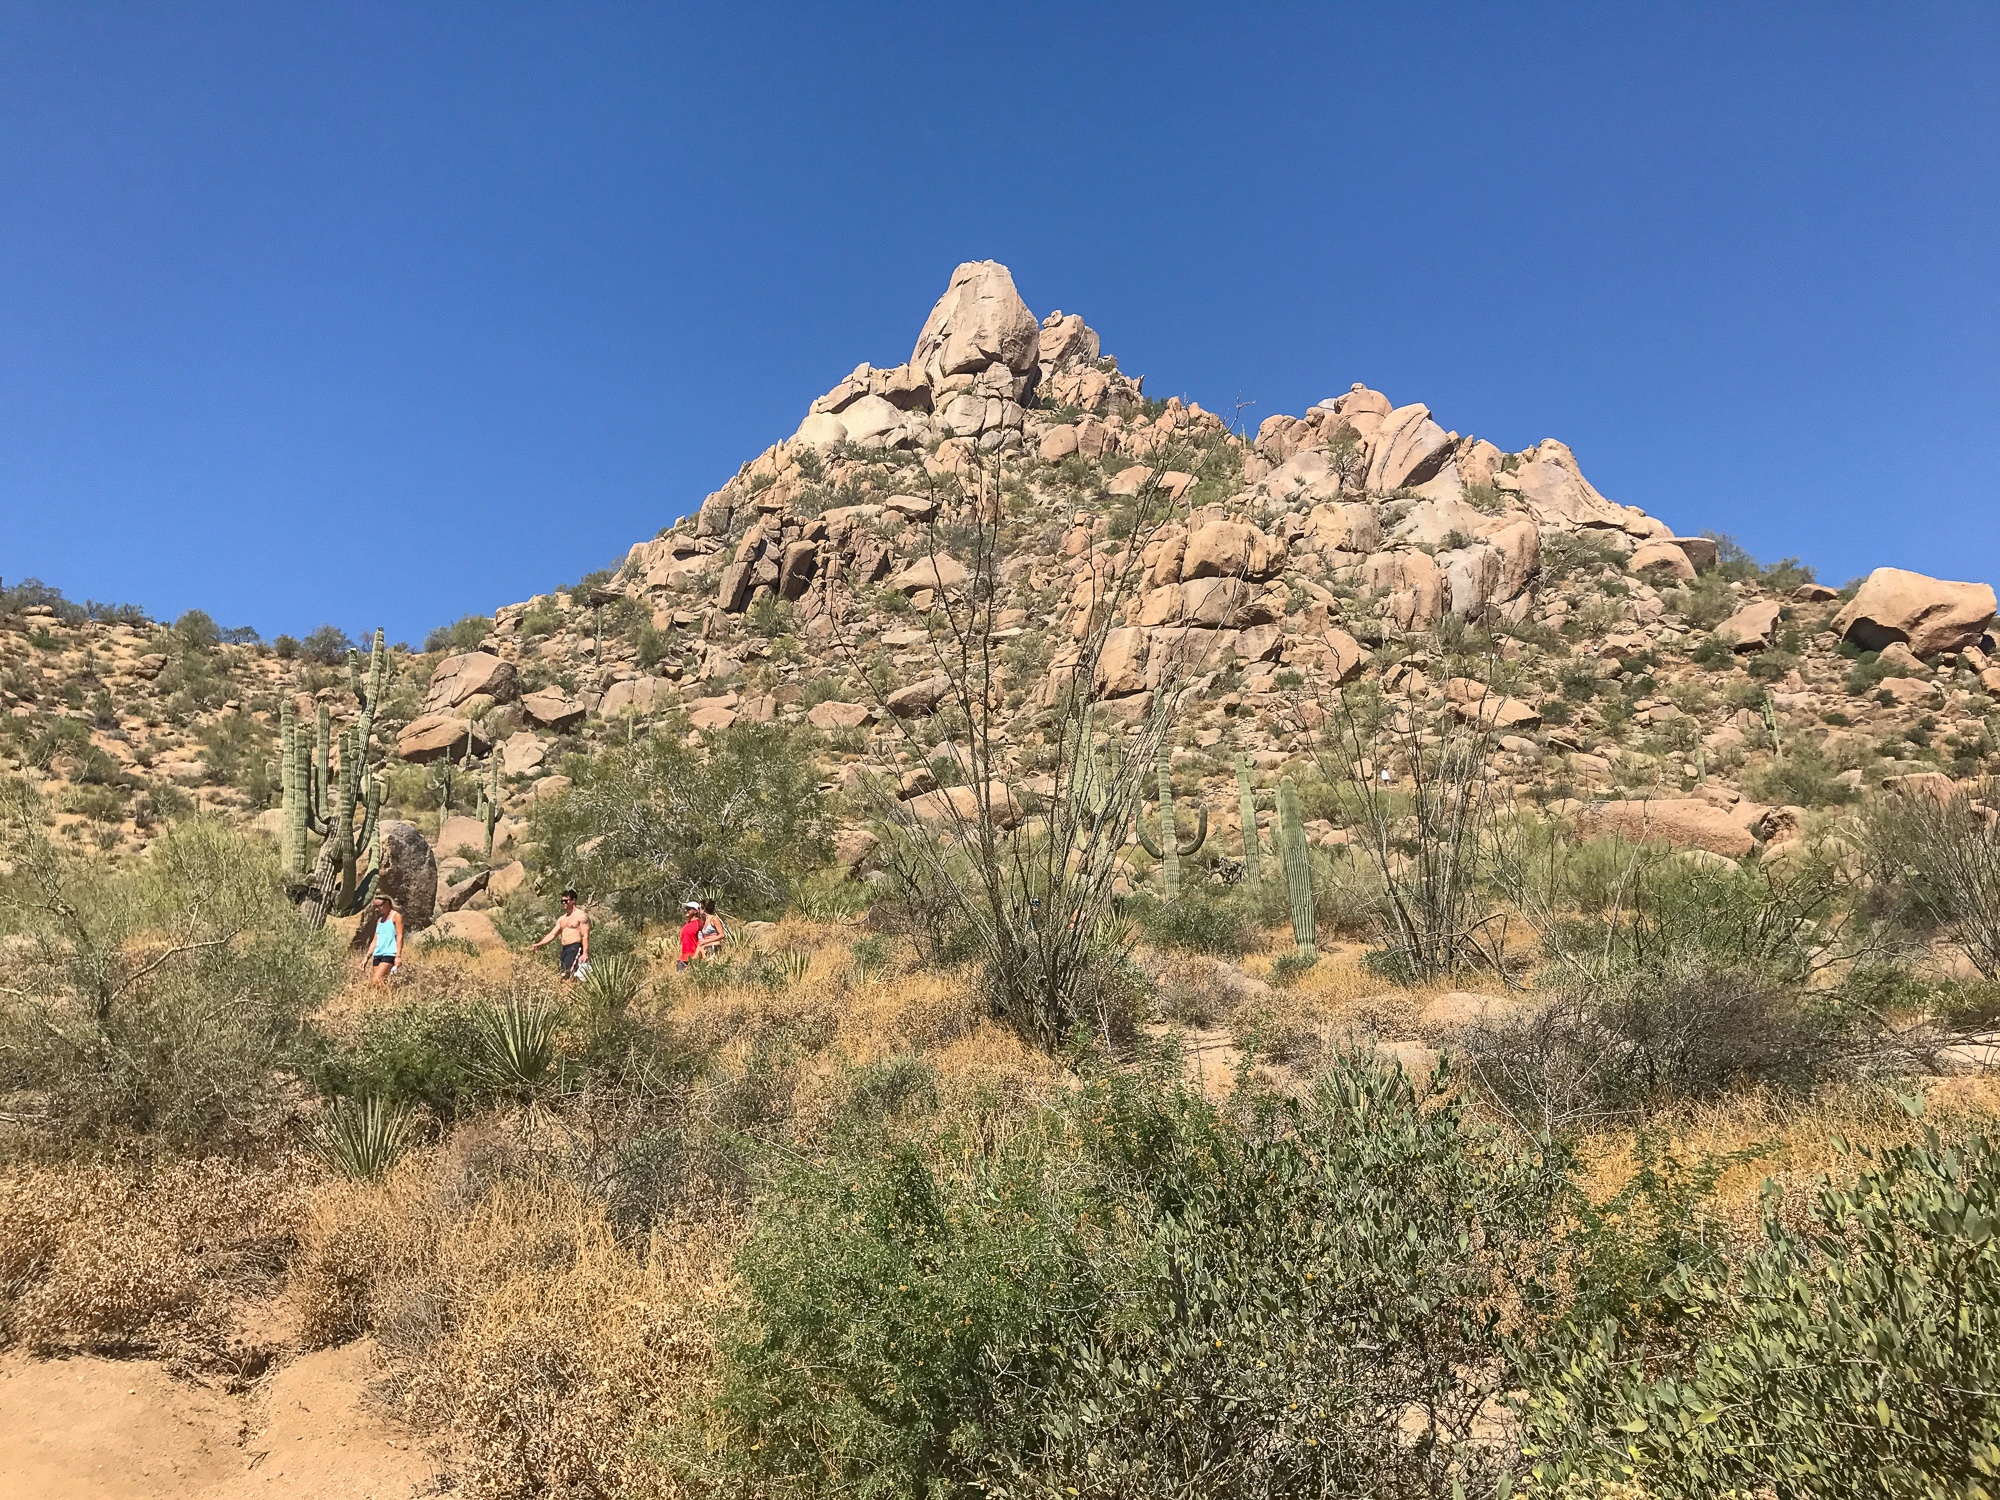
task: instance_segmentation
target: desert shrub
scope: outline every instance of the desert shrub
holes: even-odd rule
[[[215,620],[204,611],[196,609],[185,612],[175,620],[172,630],[176,643],[185,649],[203,652],[213,651],[222,641],[222,633]]]
[[[358,1184],[325,1197],[304,1227],[289,1286],[307,1344],[327,1344],[372,1331],[388,1361],[383,1393],[406,1419],[433,1436],[461,1493],[492,1500],[556,1495],[581,1500],[655,1491],[669,1467],[643,1440],[686,1410],[695,1429],[710,1366],[709,1333],[721,1295],[722,1238],[699,1225],[632,1243],[619,1240],[599,1203],[566,1181],[534,1173],[496,1142],[476,1141],[404,1164],[380,1184]]]
[[[1861,1153],[1859,1181],[1823,1184],[1804,1224],[1794,1229],[1773,1203],[1765,1212],[1765,1245],[1725,1275],[1697,1260],[1670,1273],[1668,1291],[1688,1309],[1675,1339],[1651,1329],[1644,1345],[1614,1318],[1581,1324],[1575,1341],[1552,1340],[1541,1363],[1543,1377],[1522,1402],[1529,1467],[1516,1493],[1562,1495],[1626,1492],[1708,1497],[1766,1494],[1806,1497],[1974,1496],[1987,1491],[2000,1460],[2000,1183],[2000,1148],[1983,1135],[1949,1148],[1933,1133],[1919,1144]]]
[[[489,617],[469,614],[450,625],[433,628],[426,636],[423,649],[426,654],[461,652],[472,650],[491,635],[494,623]]]
[[[1870,807],[1863,824],[1865,857],[1875,885],[1874,899],[1910,924],[1945,934],[1960,945],[1986,980],[2000,979],[2000,828],[1962,796],[1943,801],[1922,795],[1883,798]]]
[[[829,825],[815,770],[793,731],[778,726],[741,724],[707,737],[698,749],[667,733],[652,733],[628,747],[615,747],[565,763],[574,783],[562,796],[536,803],[532,827],[553,871],[563,882],[600,895],[620,914],[637,921],[672,919],[683,900],[710,896],[744,917],[781,913],[797,883],[830,857]]]
[[[293,1054],[304,1017],[336,980],[339,960],[325,934],[306,931],[283,895],[272,849],[214,821],[194,820],[174,825],[132,867],[110,871],[61,850],[48,838],[35,797],[18,782],[0,786],[0,843],[15,868],[0,889],[0,922],[18,943],[17,985],[0,999],[0,1087],[33,1105],[8,1112],[46,1143],[60,1147],[137,1131],[181,1146],[242,1140],[283,1109],[278,1067]]]
[[[1745,777],[1749,790],[1759,799],[1773,804],[1819,807],[1841,804],[1853,799],[1854,790],[1839,779],[1839,773],[1817,741],[1803,739],[1786,744],[1783,753],[1767,765]]]
[[[1256,938],[1245,903],[1227,896],[1200,890],[1170,902],[1143,896],[1128,901],[1122,910],[1136,918],[1145,934],[1157,945],[1178,951],[1216,955],[1244,954],[1255,945]]]
[[[1330,1070],[1310,1098],[1224,1113],[1165,1078],[1120,1074],[1082,1084],[1012,1140],[981,1156],[931,1159],[912,1146],[787,1171],[774,1183],[740,1263],[749,1309],[730,1342],[723,1390],[738,1463],[814,1492],[1141,1495],[1207,1493],[1441,1493],[1490,1480],[1502,1451],[1472,1441],[1472,1426],[1499,1368],[1502,1281],[1537,1286],[1554,1174],[1469,1127],[1456,1104],[1422,1105],[1403,1078],[1350,1059]]]
[[[1604,568],[1623,571],[1625,555],[1616,548],[1594,538],[1572,533],[1552,533],[1543,543],[1541,562],[1544,578],[1553,583],[1591,575]]]
[[[1798,1092],[1840,1071],[1850,1055],[1849,1020],[1838,1006],[1801,995],[1748,964],[1723,964],[1693,949],[1616,972],[1593,983],[1574,984],[1519,1020],[1479,1022],[1462,1039],[1470,1071],[1486,1092],[1528,1130],[1554,1134],[1609,1120],[1645,1119],[1674,1104],[1717,1098],[1732,1088],[1755,1083]]]
[[[315,1084],[328,1096],[355,1100],[378,1099],[394,1105],[423,1107],[447,1123],[490,1095],[478,1072],[482,1049],[481,1008],[455,995],[419,999],[367,1012],[349,1038],[325,1041],[312,1073]]]
[[[150,1170],[104,1165],[24,1170],[0,1180],[0,1338],[42,1354],[155,1355],[180,1368],[252,1375],[269,1352],[242,1344],[231,1314],[237,1299],[265,1292],[280,1275],[304,1211],[304,1179],[295,1166],[253,1169],[223,1158],[169,1160]]]
[[[323,666],[335,666],[345,661],[347,652],[355,648],[353,640],[343,631],[330,624],[322,624],[306,636],[299,644],[299,654],[304,660]]]

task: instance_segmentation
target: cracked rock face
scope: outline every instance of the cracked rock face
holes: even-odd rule
[[[962,263],[954,272],[946,293],[934,307],[923,328],[909,362],[923,376],[930,389],[934,410],[943,410],[950,398],[970,391],[984,398],[1019,402],[1034,386],[1039,374],[1041,326],[1018,293],[1008,268],[994,261]]]

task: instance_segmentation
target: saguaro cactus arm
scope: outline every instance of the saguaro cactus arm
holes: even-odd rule
[[[1315,918],[1309,854],[1304,834],[1300,803],[1295,785],[1288,777],[1281,780],[1278,788],[1279,844],[1290,894],[1294,935],[1299,954],[1308,963],[1316,962]]]
[[[1157,767],[1160,833],[1157,845],[1146,833],[1143,819],[1139,820],[1139,837],[1148,854],[1161,861],[1162,892],[1166,900],[1176,900],[1179,893],[1179,860],[1197,853],[1205,842],[1207,833],[1207,811],[1205,805],[1197,804],[1197,830],[1190,839],[1181,840],[1178,833],[1172,788],[1170,747],[1163,743],[1158,750]]]
[[[1238,785],[1239,810],[1242,832],[1245,877],[1248,882],[1254,885],[1262,883],[1261,855],[1257,825],[1253,785],[1246,758],[1240,752],[1235,758],[1235,768]]]

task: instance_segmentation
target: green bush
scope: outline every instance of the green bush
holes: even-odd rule
[[[430,654],[465,652],[474,649],[491,635],[494,623],[490,617],[470,614],[462,617],[452,625],[436,627],[426,635],[423,652]]]
[[[1230,956],[1249,952],[1258,938],[1242,901],[1199,889],[1170,903],[1144,895],[1132,898],[1124,908],[1138,920],[1143,931],[1159,946],[1185,952]]]
[[[1765,1211],[1765,1245],[1730,1275],[1698,1262],[1674,1273],[1671,1293],[1688,1309],[1673,1338],[1654,1328],[1643,1342],[1616,1318],[1580,1321],[1571,1340],[1552,1339],[1536,1361],[1538,1375],[1522,1404],[1527,1470],[1515,1493],[1555,1496],[1626,1492],[1702,1498],[1769,1495],[1871,1500],[1990,1495],[2000,1467],[2000,1149],[1983,1135],[1949,1148],[1933,1132],[1923,1144],[1859,1154],[1864,1170],[1852,1185],[1824,1184],[1804,1224],[1794,1229],[1775,1202]]]
[[[19,940],[8,989],[0,995],[0,1092],[30,1091],[38,1102],[25,1119],[57,1149],[147,1135],[176,1146],[241,1145],[282,1108],[279,1068],[295,1054],[304,1015],[321,1002],[338,976],[338,958],[325,934],[305,931],[285,897],[271,848],[219,823],[196,819],[169,827],[136,865],[110,871],[51,842],[34,794],[17,782],[0,785],[0,852],[12,869],[0,886],[0,929]]]
[[[491,1094],[478,1074],[482,1053],[481,1015],[477,1007],[451,999],[416,1001],[369,1012],[352,1040],[338,1047],[326,1044],[313,1079],[324,1094],[355,1100],[378,1099],[393,1105],[421,1105],[447,1123]]]
[[[1344,1058],[1303,1102],[1258,1099],[1227,1113],[1156,1072],[1110,1074],[1082,1084],[989,1153],[925,1152],[895,1143],[784,1171],[764,1197],[740,1265],[749,1305],[725,1358],[725,1409],[738,1429],[729,1448],[743,1466],[810,1492],[892,1495],[1440,1494],[1489,1487],[1507,1456],[1472,1433],[1503,1369],[1502,1286],[1514,1288],[1516,1314],[1539,1298],[1559,1171],[1472,1128],[1455,1102],[1420,1102],[1403,1076]]]
[[[803,753],[800,732],[776,725],[739,724],[705,737],[697,749],[667,731],[564,762],[574,784],[556,799],[538,801],[531,818],[535,836],[556,879],[602,898],[630,921],[675,919],[683,900],[712,897],[743,917],[781,914],[800,880],[831,857],[828,815],[810,756]]]

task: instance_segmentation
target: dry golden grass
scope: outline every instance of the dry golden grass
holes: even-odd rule
[[[1784,1191],[1784,1214],[1795,1221],[1808,1208],[1820,1177],[1852,1178],[1863,1166],[1858,1157],[1839,1146],[1877,1149],[1919,1141],[1929,1125],[1948,1137],[1993,1130],[2000,1121],[2000,1077],[1985,1076],[1904,1081],[1892,1088],[1870,1084],[1824,1086],[1808,1097],[1788,1097],[1759,1089],[1683,1110],[1652,1123],[1648,1131],[1659,1142],[1690,1161],[1755,1149],[1760,1155],[1728,1170],[1717,1182],[1712,1209],[1727,1235],[1744,1244],[1758,1233],[1765,1181]],[[1635,1132],[1628,1128],[1597,1133],[1580,1144],[1584,1189],[1600,1203],[1628,1183],[1636,1169]],[[1896,1099],[1922,1092],[1923,1118],[1913,1118]]]
[[[38,1353],[154,1354],[177,1368],[243,1373],[260,1366],[269,1352],[246,1341],[240,1325],[246,1304],[264,1295],[283,1271],[305,1212],[310,1169],[297,1162],[255,1169],[222,1158],[171,1162],[145,1173],[98,1165],[21,1170],[0,1180],[0,1334]]]
[[[445,1146],[406,1161],[383,1183],[343,1185],[320,1198],[305,1227],[290,1284],[303,1337],[324,1344],[372,1331],[390,1362],[384,1392],[413,1427],[430,1433],[463,1493],[478,1500],[534,1495],[581,1497],[673,1491],[660,1463],[638,1444],[641,1434],[698,1409],[711,1374],[713,1328],[729,1294],[726,1269],[737,1226],[724,1222],[686,1222],[631,1242],[616,1238],[601,1206],[571,1182],[509,1171],[510,1145],[493,1135],[470,1130]]]

